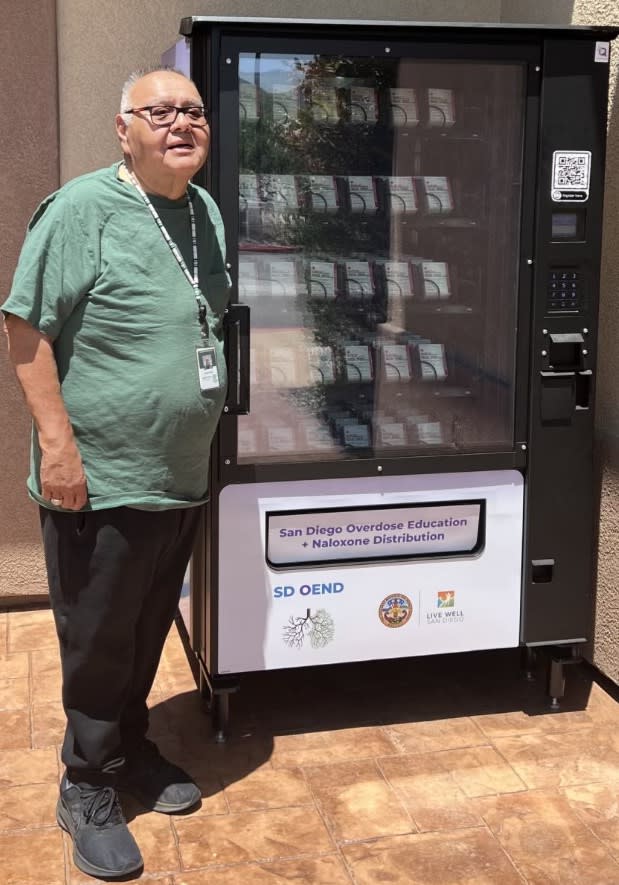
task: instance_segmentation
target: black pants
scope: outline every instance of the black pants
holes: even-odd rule
[[[144,511],[124,507],[93,512],[63,513],[41,508],[41,522],[51,601],[59,640],[63,680],[63,704],[68,721],[61,755],[71,781],[101,784],[113,783],[128,754],[144,739],[148,726],[147,698],[155,676],[166,637],[174,617],[199,518],[200,507],[175,510]]]

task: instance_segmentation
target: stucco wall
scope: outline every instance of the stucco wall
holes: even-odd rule
[[[388,0],[378,8],[372,0],[358,0],[352,8],[347,1],[315,0],[311,5],[293,0],[180,0],[137,0],[123,5],[116,0],[58,0],[60,129],[61,137],[61,179],[65,181],[84,172],[113,162],[119,154],[112,123],[118,108],[120,89],[127,74],[132,70],[158,61],[162,52],[179,38],[178,29],[181,17],[193,15],[319,18],[392,19],[456,21],[498,21],[500,17],[500,0],[444,0],[439,4],[430,0]],[[75,107],[96,96],[94,114],[76,116]]]
[[[9,115],[0,128],[0,152],[3,158],[2,185],[0,189],[0,242],[3,246],[0,264],[0,303],[6,298],[29,216],[38,202],[58,185],[58,143],[55,9],[55,0],[23,0],[3,5],[0,35],[0,67],[3,84],[19,84],[12,90],[3,85],[4,98],[10,106]],[[26,498],[24,483],[27,472],[29,427],[30,422],[2,341],[0,348],[0,435],[2,450],[2,481],[0,485],[0,605],[5,597],[14,599],[33,594],[46,594],[46,582],[40,548],[37,510]]]

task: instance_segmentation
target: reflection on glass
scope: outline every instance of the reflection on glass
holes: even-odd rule
[[[423,453],[497,451],[513,446],[515,328],[522,150],[524,70],[522,65],[317,56],[241,54],[239,66],[240,138],[239,212],[239,300],[251,306],[251,358],[252,414],[238,419],[238,459],[240,463],[396,456]]]

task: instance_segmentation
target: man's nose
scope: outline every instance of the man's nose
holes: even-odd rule
[[[185,113],[184,111],[180,110],[177,114],[175,121],[171,124],[170,129],[176,129],[187,130],[191,129],[190,119]]]

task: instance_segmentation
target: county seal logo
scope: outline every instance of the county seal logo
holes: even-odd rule
[[[413,606],[411,601],[408,597],[401,594],[392,594],[383,599],[379,606],[378,612],[381,622],[387,627],[394,628],[403,626],[410,620],[413,610]]]

